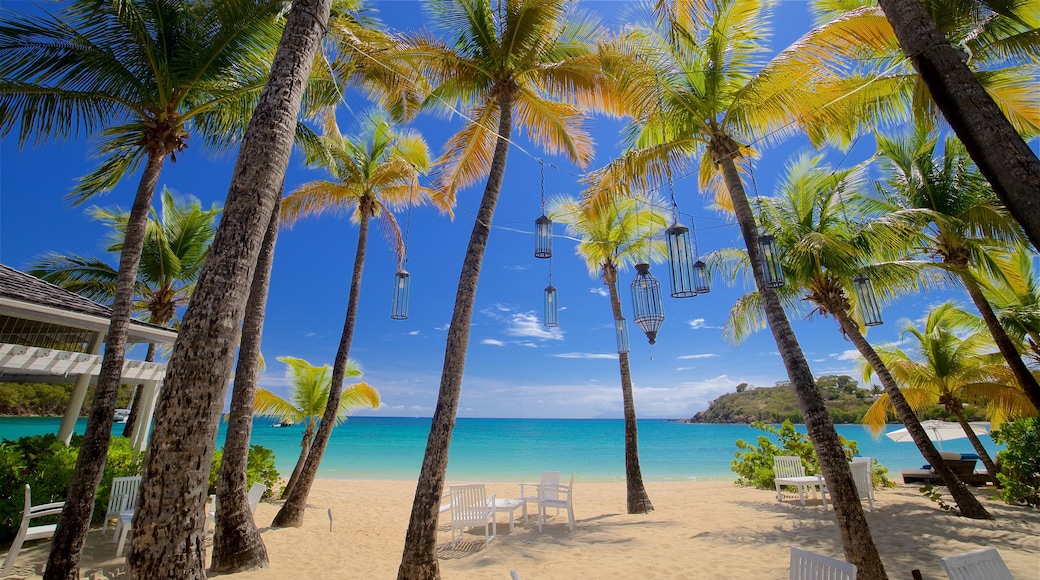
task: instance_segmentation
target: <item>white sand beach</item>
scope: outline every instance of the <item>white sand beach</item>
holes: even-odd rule
[[[575,485],[576,532],[568,531],[565,513],[552,519],[540,534],[533,518],[509,532],[507,514],[498,514],[498,538],[485,550],[481,530],[450,549],[447,522],[442,522],[438,541],[443,579],[507,579],[512,568],[525,580],[581,578],[698,579],[705,578],[786,579],[791,545],[844,559],[834,510],[824,511],[818,499],[801,508],[796,496],[778,504],[773,491],[735,487],[727,482],[647,482],[647,490],[656,510],[646,515],[625,515],[625,483],[586,483],[578,480]],[[415,483],[408,481],[343,480],[320,479],[314,484],[304,525],[297,529],[267,529],[279,506],[274,502],[261,502],[256,515],[272,563],[269,569],[224,576],[233,580],[396,578]],[[1040,510],[1008,506],[992,497],[992,490],[977,491],[996,521],[974,521],[944,512],[919,493],[916,486],[878,490],[874,511],[865,513],[889,577],[908,579],[915,568],[927,579],[946,579],[938,558],[990,546],[997,548],[1017,580],[1040,579]],[[119,578],[124,565],[115,556],[115,542],[94,529],[89,535],[81,569],[84,578]],[[13,578],[38,578],[49,544],[41,541],[23,548]],[[498,498],[517,497],[520,489],[516,483],[494,482],[486,485]],[[331,507],[333,516],[331,532],[327,513]]]

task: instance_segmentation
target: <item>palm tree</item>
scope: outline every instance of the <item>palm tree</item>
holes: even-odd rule
[[[327,403],[331,398],[331,385],[336,384],[333,378],[333,368],[328,365],[316,367],[302,359],[286,356],[277,359],[288,365],[287,374],[291,384],[291,401],[282,398],[263,388],[257,388],[255,407],[256,414],[277,418],[283,422],[304,424],[305,428],[301,442],[301,454],[290,478],[282,494],[283,498],[287,497],[298,483],[299,476],[310,453],[320,421],[323,421]],[[379,407],[380,401],[379,393],[366,383],[362,382],[341,390],[333,420],[337,424],[342,423],[353,410],[368,406],[374,409]],[[344,377],[357,377],[362,374],[359,366],[354,360],[345,364]]]
[[[613,179],[633,180],[637,185],[666,182],[670,175],[695,171],[698,156],[701,187],[714,194],[721,205],[732,208],[743,236],[765,315],[795,391],[806,426],[835,502],[846,559],[854,563],[864,578],[884,578],[885,572],[865,518],[842,446],[775,289],[767,285],[760,256],[758,227],[742,183],[738,162],[755,153],[747,144],[768,135],[780,136],[796,128],[790,121],[803,113],[798,105],[812,88],[804,80],[810,72],[793,67],[792,50],[784,51],[763,67],[758,64],[767,54],[766,37],[769,5],[753,0],[722,0],[699,3],[658,3],[656,18],[631,25],[604,50],[605,67],[633,120],[627,131],[629,149],[622,158],[600,173],[602,197],[590,203],[608,203]]]
[[[222,218],[191,302],[185,313],[165,380],[135,512],[128,565],[131,578],[187,577],[205,578],[202,532],[206,484],[218,424],[251,283],[262,244],[280,195],[302,103],[305,80],[309,78],[329,18],[330,0],[300,0],[293,2],[285,20],[285,30],[270,68],[270,73],[241,143]],[[226,2],[213,5],[223,9]]]
[[[1016,343],[1022,345],[1023,352],[1029,353],[1033,366],[1040,365],[1040,283],[1034,265],[1035,255],[1024,246],[1013,252],[994,255],[994,261],[1001,275],[988,279],[980,279],[980,283],[987,300],[996,310],[997,316],[1002,326]]]
[[[762,200],[763,226],[774,238],[782,263],[786,284],[776,292],[788,311],[800,314],[812,307],[809,313],[834,318],[842,334],[852,342],[880,379],[889,400],[924,457],[934,465],[956,501],[962,514],[989,519],[988,512],[942,459],[888,369],[863,334],[861,304],[852,284],[869,260],[885,256],[884,252],[899,254],[918,237],[910,223],[871,211],[859,195],[866,187],[866,166],[837,170],[822,164],[819,157],[803,156],[790,165],[785,181],[779,186],[777,197]],[[891,263],[869,269],[873,285],[884,299],[890,299],[932,284],[916,270]],[[736,302],[727,321],[726,332],[731,339],[742,340],[750,331],[762,327],[760,296],[752,291]],[[746,267],[746,257],[737,264]]]
[[[878,136],[878,143],[885,179],[881,196],[881,208],[926,225],[925,251],[939,258],[941,262],[928,262],[948,271],[959,279],[979,311],[997,346],[1013,372],[1016,380],[1036,407],[1040,410],[1040,385],[1027,367],[1014,343],[1008,336],[984,294],[974,272],[995,273],[996,267],[989,252],[1013,248],[1025,242],[1021,229],[995,196],[985,180],[974,168],[963,146],[954,137],[945,140],[941,157],[936,154],[938,138],[919,129],[908,139],[901,140]]]
[[[75,203],[111,189],[145,162],[129,217],[104,354],[94,402],[65,508],[56,530],[47,567],[47,578],[71,576],[77,568],[109,440],[132,310],[133,290],[151,202],[165,158],[174,158],[186,148],[190,128],[203,141],[220,151],[237,142],[264,83],[275,44],[283,28],[281,0],[236,0],[218,3],[156,3],[139,0],[102,4],[89,0],[74,0],[55,14],[21,16],[7,20],[0,30],[0,82],[0,136],[19,126],[19,142],[62,140],[82,129],[103,134],[98,151],[105,157],[97,169],[81,179],[70,195]]]
[[[615,203],[602,205],[585,206],[575,200],[567,198],[554,201],[550,217],[568,225],[568,231],[580,239],[576,252],[585,260],[591,274],[600,274],[609,289],[613,321],[623,318],[618,291],[618,270],[636,262],[663,261],[662,235],[667,217],[658,209],[665,204],[658,196],[627,196]],[[628,514],[648,513],[653,507],[643,485],[639,462],[636,418],[628,352],[618,352],[625,424],[625,456]]]
[[[162,213],[150,212],[134,293],[133,312],[144,313],[149,322],[163,327],[176,325],[178,311],[187,305],[212,240],[220,210],[217,204],[205,211],[197,199],[191,196],[178,197],[165,188],[161,195]],[[41,258],[29,267],[29,273],[54,284],[102,303],[110,303],[114,296],[119,272],[102,260],[95,257],[51,253]],[[94,207],[89,212],[92,218],[103,222],[113,230],[106,251],[118,254],[123,249],[129,213],[120,209],[105,209]],[[137,417],[141,391],[137,391],[123,435],[129,436]],[[154,361],[158,345],[149,343],[145,361]]]
[[[419,204],[426,200],[430,190],[419,185],[419,176],[429,170],[430,160],[427,144],[418,133],[394,127],[380,114],[373,113],[363,120],[357,134],[343,137],[333,123],[329,125],[317,151],[311,151],[312,166],[322,167],[330,173],[332,180],[311,182],[301,186],[283,201],[282,215],[286,224],[292,224],[304,216],[332,211],[348,211],[359,226],[359,231],[346,316],[332,372],[332,385],[342,384],[354,331],[360,295],[361,280],[366,254],[370,220],[374,218],[382,222],[394,241],[399,267],[403,258],[403,242],[393,211]],[[334,390],[329,397],[320,426],[314,436],[314,447],[301,456],[299,479],[291,481],[284,495],[286,501],[272,522],[275,527],[302,525],[308,495],[329,438],[339,404],[339,393]]]
[[[901,386],[900,390],[916,411],[938,404],[953,416],[962,427],[995,484],[997,468],[968,422],[963,409],[965,403],[984,405],[994,429],[1000,424],[1034,410],[1022,390],[998,380],[1003,362],[998,353],[992,353],[992,342],[978,318],[958,309],[952,301],[931,307],[921,330],[912,321],[903,321],[904,336],[910,335],[916,341],[909,344],[917,352],[912,354],[897,345],[886,345],[878,348],[878,354]],[[876,435],[883,429],[891,400],[887,393],[876,399],[862,420]],[[864,376],[869,377],[871,369],[864,369]]]
[[[416,77],[432,89],[425,105],[443,107],[460,103],[469,122],[449,140],[435,175],[438,194],[451,204],[457,191],[488,176],[465,255],[448,336],[439,393],[408,526],[398,578],[436,578],[439,574],[436,551],[438,508],[447,466],[447,454],[457,411],[475,296],[481,265],[502,183],[515,120],[540,145],[552,152],[563,152],[580,165],[585,165],[592,157],[592,143],[578,105],[596,109],[610,105],[610,94],[604,91],[595,51],[599,30],[594,22],[571,9],[575,6],[566,0],[448,0],[432,0],[427,3],[434,23],[451,36],[448,43],[424,33],[402,39],[399,49],[386,58],[411,63]]]

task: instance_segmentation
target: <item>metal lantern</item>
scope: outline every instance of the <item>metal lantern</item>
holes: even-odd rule
[[[861,317],[865,326],[875,326],[883,324],[880,307],[877,297],[873,289],[871,280],[866,276],[862,274],[858,274],[853,279],[853,288],[857,301]]]
[[[649,272],[649,264],[643,263],[636,265],[637,275],[631,284],[634,316],[635,322],[646,335],[651,345],[655,344],[657,332],[664,320],[663,305],[660,284]]]
[[[693,279],[694,291],[698,294],[710,293],[710,282],[707,273],[707,269],[705,263],[698,259],[693,266]]]
[[[550,258],[552,254],[552,220],[544,214],[535,220],[536,231],[536,239],[535,258]]]
[[[558,315],[557,292],[555,288],[550,284],[544,289],[544,321],[543,323],[545,327],[558,327]]]
[[[627,325],[626,319],[622,315],[622,317],[615,318],[615,326],[617,345],[617,352],[620,354],[629,352],[629,347]]]
[[[665,231],[665,239],[668,251],[671,288],[671,297],[678,298],[693,297],[699,292],[695,289],[694,274],[692,267],[692,261],[693,255],[689,229],[676,222]]]
[[[391,318],[395,320],[403,320],[408,318],[408,309],[410,282],[410,274],[402,269],[396,272],[394,280],[394,287],[392,299],[392,307]]]
[[[765,282],[768,287],[775,288],[782,287],[785,283],[779,255],[775,248],[773,235],[767,234],[761,234],[758,237],[759,255],[761,264],[764,271]]]

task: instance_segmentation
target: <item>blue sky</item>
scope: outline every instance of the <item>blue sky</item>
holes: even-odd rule
[[[542,290],[547,285],[549,261],[533,258],[533,222],[540,214],[541,185],[536,149],[520,135],[510,153],[502,195],[484,261],[471,334],[459,417],[621,417],[621,391],[612,319],[605,285],[590,274],[557,224],[551,276],[561,304],[559,328],[541,326]],[[410,223],[407,269],[412,277],[410,317],[402,322],[389,319],[395,261],[391,250],[375,228],[371,236],[351,357],[361,363],[365,380],[382,392],[383,407],[362,414],[390,416],[431,416],[435,405],[443,359],[446,327],[451,316],[459,272],[483,183],[461,193],[453,221],[429,207],[399,218]],[[665,298],[665,321],[653,347],[631,322],[630,270],[622,273],[620,285],[624,314],[630,321],[631,363],[637,414],[644,418],[687,418],[742,382],[768,387],[787,376],[769,331],[758,332],[739,346],[725,342],[721,329],[730,306],[747,288],[741,279],[731,286],[716,281],[710,294],[684,299]],[[284,393],[284,367],[275,357],[289,354],[317,364],[332,363],[342,329],[357,233],[346,218],[331,216],[306,219],[279,234],[262,349],[269,365],[260,385]],[[63,198],[78,178],[92,170],[91,141],[82,134],[78,140],[19,150],[10,136],[0,143],[0,263],[23,269],[47,251],[102,255],[105,228],[87,218],[83,207],[70,208]],[[196,144],[165,167],[159,184],[210,203],[224,203],[235,154],[217,157]],[[855,348],[841,337],[833,319],[791,320],[814,374],[856,374]],[[688,227],[693,216],[700,253],[743,245],[737,226],[698,195],[692,178],[675,182],[675,197]],[[910,295],[885,309],[885,325],[871,329],[868,338],[876,343],[898,340],[900,318],[919,318],[927,307],[951,295]],[[803,139],[766,150],[754,169],[759,193],[769,195],[790,156],[810,148]],[[774,22],[774,47],[783,49],[807,29],[811,21],[805,2],[782,2]],[[561,158],[545,157],[545,196],[578,195],[577,170]],[[413,30],[422,24],[421,3],[409,0],[376,3],[380,18],[395,30]],[[605,164],[616,152],[619,122],[597,117],[591,121],[598,146],[595,167]],[[413,123],[437,152],[460,121],[425,115]],[[91,204],[129,207],[140,177],[137,173]],[[295,154],[286,179],[288,190],[325,175],[307,170]],[[582,2],[609,22],[625,2]],[[349,129],[351,116],[364,113],[363,103],[349,99],[339,115],[344,131]],[[844,161],[846,166],[872,155],[873,144],[864,139]],[[666,264],[651,269],[667,290]],[[31,10],[30,3],[7,2],[6,10]],[[840,163],[843,153],[830,153],[831,164]],[[143,357],[143,346],[131,355]]]

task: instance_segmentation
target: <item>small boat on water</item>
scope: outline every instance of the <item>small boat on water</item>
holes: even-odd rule
[[[130,409],[120,409],[116,408],[114,415],[114,423],[127,423],[130,413]]]
[[[294,426],[295,423],[291,421],[279,421],[281,422],[272,423],[271,427],[289,427]]]

